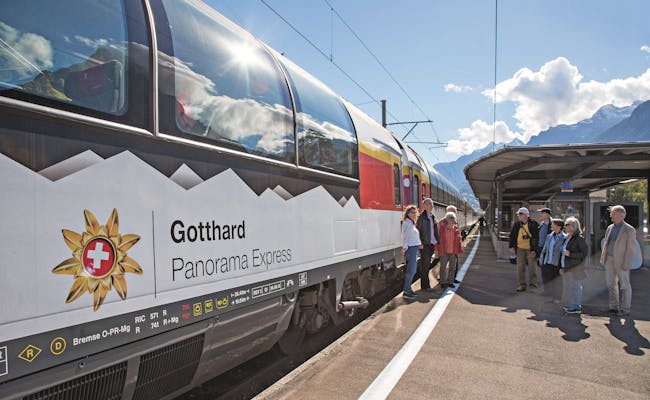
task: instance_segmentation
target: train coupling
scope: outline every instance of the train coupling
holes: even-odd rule
[[[368,300],[362,297],[357,297],[356,300],[342,301],[338,303],[337,307],[337,311],[352,310],[359,308],[366,309],[369,305]]]

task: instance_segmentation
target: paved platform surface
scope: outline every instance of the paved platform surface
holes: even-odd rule
[[[633,300],[631,315],[625,319],[606,315],[607,299],[603,271],[590,267],[585,285],[582,316],[564,315],[559,305],[534,292],[515,293],[516,278],[514,265],[497,259],[490,240],[484,237],[479,240],[477,251],[463,280],[442,316],[407,369],[387,395],[391,399],[608,399],[650,399],[650,269],[632,271]],[[255,399],[358,399],[398,352],[445,292],[438,287],[434,293],[419,292],[419,300],[407,302],[398,296],[371,317],[260,395]],[[475,243],[468,243],[465,258]]]

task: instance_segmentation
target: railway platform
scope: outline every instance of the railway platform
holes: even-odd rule
[[[558,304],[536,292],[516,293],[515,267],[497,258],[490,240],[483,237],[469,243],[461,260],[461,285],[444,291],[437,286],[435,293],[420,292],[417,300],[408,303],[399,295],[355,328],[258,396],[258,400],[293,399],[503,399],[649,399],[650,393],[650,270],[643,268],[632,272],[633,299],[631,316],[624,318],[608,315],[604,272],[594,267],[588,269],[589,277],[584,283],[583,315],[565,315]]]

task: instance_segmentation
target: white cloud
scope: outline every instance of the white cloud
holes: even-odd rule
[[[481,120],[475,120],[469,128],[463,128],[458,130],[458,139],[448,140],[447,150],[452,153],[460,155],[469,154],[486,146],[494,140],[498,144],[503,144],[508,143],[517,138],[522,139],[523,135],[517,132],[512,131],[504,121],[497,121],[495,125]],[[496,124],[496,130],[493,128]]]
[[[569,60],[563,57],[559,57],[544,64],[539,71],[533,71],[528,68],[523,68],[516,72],[513,77],[497,84],[497,103],[512,102],[516,105],[514,117],[518,122],[517,126],[523,133],[523,141],[526,142],[534,135],[553,126],[560,124],[573,124],[590,117],[603,105],[627,106],[637,100],[650,99],[650,69],[638,77],[631,77],[623,79],[616,79],[606,82],[591,81],[585,82],[577,67],[571,64]],[[493,99],[494,89],[489,89],[482,92],[488,98]]]
[[[644,45],[639,49],[643,52],[647,52],[646,53],[650,54],[650,46],[646,45]]]
[[[471,86],[461,85],[461,86],[451,83],[449,83],[445,85],[444,86],[445,93],[446,92],[465,93],[473,90]]]
[[[218,94],[217,84],[208,77],[192,70],[189,64],[185,63],[180,59],[163,56],[161,60],[160,72],[162,79],[174,79],[177,98],[183,109],[183,113],[192,121],[199,121],[205,130],[203,136],[221,139],[225,138],[241,144],[246,144],[254,150],[261,150],[271,154],[282,155],[292,137],[290,131],[293,118],[292,111],[281,104],[265,104],[249,98],[241,99],[232,98],[224,94]],[[304,121],[309,120],[309,115],[304,115]],[[287,129],[277,129],[283,126]]]
[[[4,23],[0,22],[0,39],[2,39],[10,50],[0,53],[0,62],[3,66],[3,70],[0,76],[5,82],[10,82],[16,79],[20,79],[40,73],[44,70],[53,67],[53,50],[49,41],[41,35],[27,32],[22,32]]]

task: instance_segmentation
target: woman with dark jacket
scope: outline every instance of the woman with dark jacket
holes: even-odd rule
[[[561,264],[560,274],[563,276],[563,300],[565,312],[573,314],[580,314],[582,310],[581,306],[582,296],[582,285],[581,281],[586,277],[584,262],[588,254],[588,248],[585,239],[583,238],[579,221],[575,217],[570,217],[565,220],[565,229],[567,237],[562,249]]]
[[[544,295],[552,296],[552,300],[555,304],[560,302],[562,288],[560,276],[560,262],[563,246],[567,236],[563,231],[564,223],[563,219],[552,219],[551,226],[551,232],[546,237],[545,243],[541,251],[539,260],[541,264],[542,279],[544,284]]]

